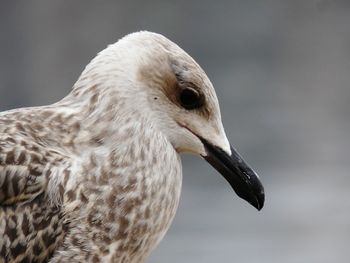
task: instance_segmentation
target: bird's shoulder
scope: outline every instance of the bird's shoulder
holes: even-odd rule
[[[55,134],[64,134],[54,129],[56,124],[63,123],[57,118],[52,121],[53,115],[49,110],[39,108],[26,108],[0,113],[0,237],[0,258],[8,262],[47,262],[63,239],[65,232],[64,218],[61,207],[49,197],[60,197],[63,187],[52,187],[53,183],[60,175],[64,176],[64,169],[69,166],[70,159],[57,142],[62,139]]]
[[[43,140],[40,136],[40,129],[44,129],[40,123],[40,120],[35,120],[34,111],[24,110],[22,111],[11,111],[4,114],[0,114],[0,205],[12,205],[31,200],[45,191],[52,173],[60,164],[65,162],[66,156],[59,151],[51,147],[48,140]]]

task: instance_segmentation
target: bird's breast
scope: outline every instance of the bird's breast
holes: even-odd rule
[[[145,147],[139,144],[129,144],[134,148],[121,148],[121,150],[114,150],[109,153],[107,158],[100,158],[93,153],[82,166],[81,173],[83,177],[79,184],[70,184],[68,180],[67,194],[70,189],[74,189],[74,200],[66,194],[65,201],[68,212],[73,218],[80,218],[73,227],[65,241],[73,247],[78,243],[75,239],[79,239],[79,244],[83,247],[99,248],[99,257],[104,262],[123,262],[115,260],[126,258],[129,263],[137,262],[141,263],[155,247],[165,234],[174,218],[180,197],[182,180],[182,170],[180,157],[170,144],[165,143],[159,144],[159,140],[150,144],[158,147]]]
[[[141,262],[159,242],[163,237],[168,229],[175,215],[178,205],[181,191],[182,175],[180,158],[175,152],[171,151],[167,153],[160,154],[158,160],[152,166],[140,173],[138,179],[135,178],[135,192],[125,196],[121,203],[123,204],[118,220],[124,221],[124,230],[120,231],[127,234],[127,238],[122,241],[122,247],[128,247],[129,253],[135,260],[135,262]]]

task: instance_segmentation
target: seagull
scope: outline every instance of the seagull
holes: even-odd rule
[[[165,235],[175,215],[180,197],[182,181],[182,170],[180,154],[187,153],[198,155],[207,161],[222,174],[238,195],[259,210],[264,206],[264,190],[259,178],[230,144],[223,128],[218,100],[214,88],[203,70],[185,51],[162,35],[145,31],[127,35],[98,54],[86,67],[68,95],[58,102],[50,105],[9,110],[0,113],[0,262],[97,262],[142,263]]]

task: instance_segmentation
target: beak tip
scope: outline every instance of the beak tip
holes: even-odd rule
[[[260,182],[256,182],[258,183],[254,186],[258,186],[257,188],[251,189],[250,187],[249,191],[247,188],[234,189],[239,197],[243,199],[248,202],[248,203],[254,207],[259,211],[264,207],[265,198],[264,189]]]
[[[263,190],[262,192],[256,195],[255,198],[254,202],[250,203],[259,211],[261,211],[261,210],[264,206],[265,197],[264,192]]]
[[[249,186],[243,184],[237,185],[231,184],[232,187],[238,196],[245,200],[259,211],[264,207],[265,197],[265,193],[264,188],[255,172],[252,171],[250,178],[253,178],[253,175],[255,175],[255,179],[250,182]]]

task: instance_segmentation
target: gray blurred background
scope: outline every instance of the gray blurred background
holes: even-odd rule
[[[350,138],[350,0],[295,0],[273,1],[250,0],[230,1],[189,0],[167,1],[156,0],[140,1],[2,1],[0,11],[0,110],[53,103],[67,94],[85,66],[98,52],[127,33],[143,29],[162,33],[188,51],[204,68],[217,90],[227,134],[231,142],[259,174],[266,188],[266,207],[259,213],[236,196],[222,177],[203,161],[193,156],[184,156],[184,179],[182,200],[175,220],[167,235],[148,261],[173,263],[177,262],[304,263],[350,263]]]

